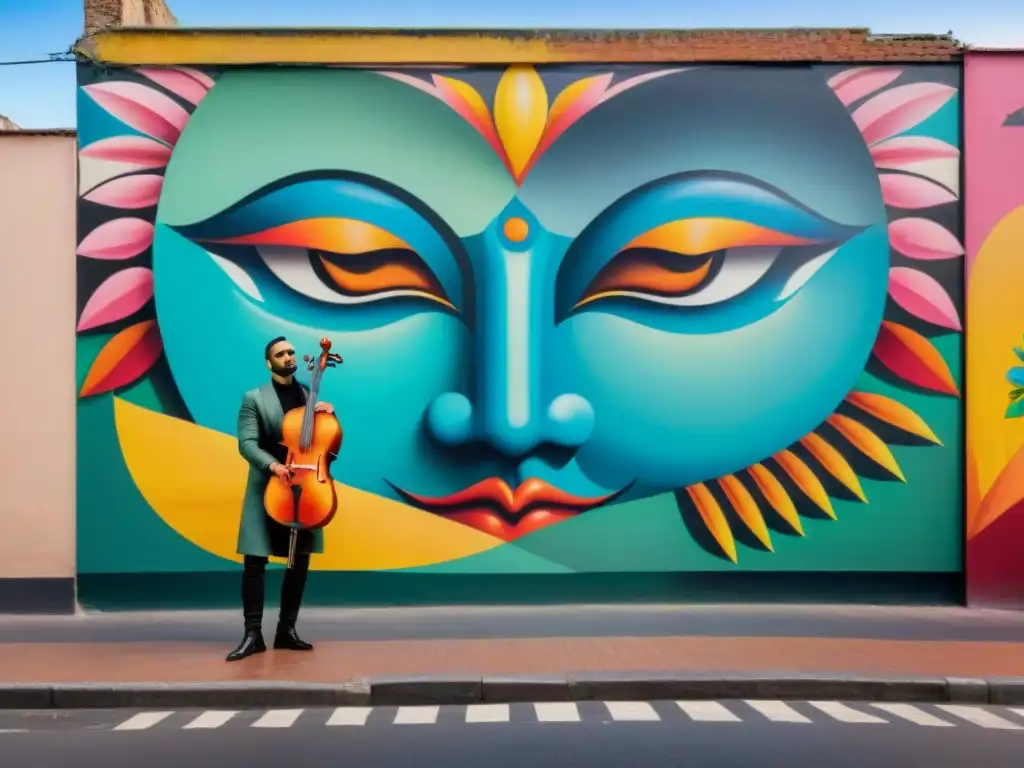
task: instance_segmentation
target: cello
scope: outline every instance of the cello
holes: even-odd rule
[[[288,569],[294,567],[298,530],[312,530],[322,528],[331,522],[337,509],[337,496],[330,468],[341,447],[343,432],[335,413],[315,412],[324,371],[344,361],[340,355],[331,352],[331,341],[324,337],[320,342],[321,352],[317,359],[305,354],[303,358],[312,373],[310,391],[304,406],[295,408],[285,413],[282,422],[282,443],[288,450],[285,464],[291,472],[290,480],[283,480],[275,475],[271,475],[264,494],[265,511],[271,519],[289,528]]]

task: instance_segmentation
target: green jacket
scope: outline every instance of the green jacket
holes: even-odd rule
[[[238,450],[250,465],[243,503],[236,553],[244,555],[287,557],[287,528],[271,520],[265,512],[263,497],[271,473],[269,467],[275,460],[269,450],[282,439],[281,428],[284,414],[272,382],[268,382],[262,386],[244,393],[237,421]],[[298,552],[323,553],[323,529],[299,532]]]

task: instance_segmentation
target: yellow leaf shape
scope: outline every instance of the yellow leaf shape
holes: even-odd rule
[[[863,502],[867,501],[856,474],[839,452],[818,435],[812,433],[804,437],[800,442],[823,467],[835,478],[858,497]]]
[[[768,529],[760,510],[754,498],[738,479],[731,474],[718,479],[719,484],[736,513],[758,541],[770,551],[774,551]]]
[[[606,75],[597,75],[574,82],[562,90],[552,103],[547,120],[548,124],[554,123],[585,93],[602,81],[607,82],[610,78]]]
[[[736,547],[734,539],[726,518],[718,503],[705,485],[699,483],[686,488],[688,494],[702,518],[706,527],[727,557],[734,563],[738,562]]]
[[[793,501],[780,482],[767,468],[760,464],[756,464],[748,468],[748,473],[768,502],[784,521],[797,533],[801,536],[805,534]]]
[[[532,65],[515,65],[507,68],[501,77],[494,96],[494,115],[495,125],[517,180],[531,158],[543,135],[548,113],[548,99],[544,83]]]
[[[889,447],[876,435],[864,425],[848,417],[839,414],[835,414],[826,421],[832,426],[859,451],[902,481],[907,482],[904,475]]]
[[[783,450],[773,456],[782,469],[808,498],[831,518],[836,519],[829,497],[820,481],[814,473],[799,457],[787,450]]]
[[[479,122],[481,126],[486,126],[492,123],[491,115],[485,101],[471,85],[462,81],[440,75],[434,75],[435,80],[441,81],[459,96],[464,102],[470,111]]]
[[[173,530],[198,547],[227,560],[241,561],[236,549],[239,522],[248,466],[239,455],[236,438],[114,398],[114,419],[124,461],[139,492],[157,515]],[[317,570],[382,570],[418,567],[462,558],[503,545],[502,540],[401,503],[337,483],[338,511],[333,521],[324,529],[325,553],[312,556],[311,567]]]
[[[892,399],[879,394],[864,392],[851,392],[846,398],[846,402],[864,411],[870,415],[892,426],[938,445],[942,445],[941,441],[924,420],[908,407]]]

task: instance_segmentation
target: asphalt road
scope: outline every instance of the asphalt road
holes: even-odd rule
[[[1024,642],[1024,612],[968,609],[959,607],[915,607],[760,605],[643,605],[596,605],[550,606],[357,608],[353,609],[303,608],[299,623],[300,633],[310,640],[395,640],[469,638],[652,636],[761,636],[917,640]],[[69,616],[0,616],[0,642],[219,642],[230,645],[237,641],[241,626],[241,611],[206,611],[131,612]],[[265,623],[276,621],[276,608],[268,605]]]
[[[154,712],[106,711],[0,712],[0,752],[4,768],[105,768],[143,763],[146,768],[251,765],[340,765],[364,768],[448,768],[478,760],[489,768],[626,768],[777,767],[865,768],[924,766],[928,768],[1019,768],[1024,762],[1024,712],[1002,707],[971,707],[947,711],[938,705],[902,705],[901,715],[866,704],[791,702],[663,702],[594,703],[548,705],[514,704],[509,707],[432,707],[329,710],[248,710],[231,715],[201,711]]]

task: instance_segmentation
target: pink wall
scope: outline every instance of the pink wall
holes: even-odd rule
[[[964,93],[965,211],[967,263],[966,330],[967,575],[968,599],[971,604],[1024,606],[1024,55],[1016,53],[977,52],[966,56]]]
[[[0,306],[0,325],[5,335],[6,373],[0,381],[0,408],[4,448],[0,462],[0,484],[7,490],[0,498],[0,579],[69,579],[75,576],[75,349],[76,289],[74,268],[76,173],[75,136],[61,133],[0,132],[0,283],[5,290]]]

